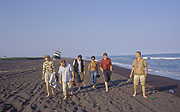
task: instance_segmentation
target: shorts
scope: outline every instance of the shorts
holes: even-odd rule
[[[134,85],[138,85],[139,83],[140,82],[143,87],[145,84],[145,75],[134,75]]]
[[[75,72],[75,79],[77,83],[82,83],[84,78],[84,76],[83,72]]]
[[[105,70],[103,71],[104,77],[105,82],[109,82],[111,79],[112,72],[109,70]]]
[[[45,73],[45,82],[49,82],[51,75],[52,74]]]

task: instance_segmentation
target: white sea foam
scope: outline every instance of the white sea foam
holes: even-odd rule
[[[91,59],[84,58],[84,60],[89,61],[91,61]],[[98,62],[100,61],[98,60],[94,60]]]
[[[143,57],[144,59],[148,59],[161,60],[180,60],[180,57]]]
[[[151,75],[156,75],[170,78],[178,80],[180,80],[180,73],[176,73],[165,71],[161,70],[163,71],[159,70],[154,70],[150,68],[148,68],[148,73],[153,74]],[[112,64],[117,65],[117,66],[129,69],[133,68],[131,67],[133,66],[129,64],[119,63],[113,62]]]
[[[159,71],[155,70],[157,71],[151,71],[147,72],[153,75],[156,75],[165,77],[174,79],[179,80],[180,80],[180,73],[176,73],[165,71]]]

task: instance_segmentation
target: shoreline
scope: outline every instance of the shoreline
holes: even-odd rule
[[[150,73],[148,69],[148,74],[156,76],[158,76],[171,79],[175,80],[180,81],[180,79],[176,79],[173,77],[163,76],[163,74],[164,74],[168,75],[165,73],[158,74],[151,72]],[[123,68],[130,70],[131,70],[131,68],[127,68],[119,65],[117,64],[112,64],[118,67]]]
[[[149,73],[148,72],[147,77],[146,84],[152,85],[153,86],[152,90],[163,92],[162,91],[172,94],[173,94],[179,97],[180,97],[180,80],[178,80],[166,77],[156,75]],[[126,68],[118,66],[119,65],[113,64],[113,70],[114,72],[126,77],[127,77],[127,81],[129,78],[129,74],[130,76],[131,69]],[[169,92],[169,90],[174,90],[174,93]],[[89,64],[90,60],[89,60],[84,60],[87,61]],[[98,64],[100,63],[98,60]]]

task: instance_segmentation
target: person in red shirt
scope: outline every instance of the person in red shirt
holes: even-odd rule
[[[100,68],[103,73],[104,77],[105,83],[106,92],[108,92],[108,83],[111,79],[112,69],[112,63],[110,57],[109,59],[107,53],[105,53],[103,54],[104,58],[101,60],[100,64]]]

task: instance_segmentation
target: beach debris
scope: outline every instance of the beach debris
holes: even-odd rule
[[[113,85],[113,82],[111,81],[109,81],[109,85]]]
[[[158,99],[155,97],[151,97],[151,101],[152,100]]]
[[[4,56],[0,58],[6,59],[7,57],[8,56]]]
[[[175,91],[171,89],[170,88],[169,92],[174,93],[175,93]]]
[[[151,93],[151,94],[155,94],[156,92],[154,89]]]

